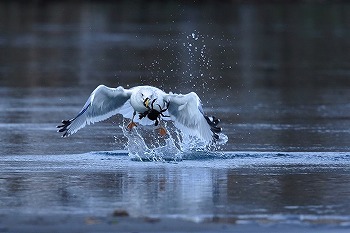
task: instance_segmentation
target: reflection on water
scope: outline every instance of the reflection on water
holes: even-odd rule
[[[314,154],[301,153],[292,160],[293,154],[280,155],[276,154],[245,154],[230,154],[236,159],[212,159],[200,161],[188,160],[177,163],[146,163],[130,161],[122,152],[111,155],[102,153],[98,154],[69,155],[63,156],[5,156],[0,162],[8,167],[0,180],[1,207],[4,211],[41,214],[64,213],[88,213],[100,216],[109,215],[116,209],[125,209],[131,216],[174,217],[200,221],[212,221],[216,220],[233,222],[288,223],[339,224],[350,225],[350,200],[348,183],[350,179],[348,166],[350,162],[348,155],[343,155],[342,161],[330,159],[331,154],[325,154],[314,160]],[[308,160],[308,167],[297,165],[303,159]],[[285,162],[284,157],[289,158],[289,164]],[[257,165],[256,159],[264,164]]]
[[[350,5],[337,3],[309,4],[239,4],[228,2],[212,3],[208,1],[199,4],[171,2],[61,2],[41,1],[37,4],[6,1],[0,3],[0,165],[0,204],[2,211],[44,212],[96,212],[100,214],[111,213],[116,208],[126,208],[133,216],[144,215],[208,219],[218,216],[230,222],[249,220],[268,221],[332,223],[349,225],[349,159],[345,152],[349,151],[350,125],[350,43]],[[231,153],[235,151],[260,151],[248,156],[250,163],[240,166],[240,156],[222,160],[217,158],[169,163],[137,163],[124,156],[98,156],[88,152],[124,150],[127,140],[119,126],[123,122],[120,116],[82,130],[68,139],[63,139],[55,132],[57,123],[75,115],[95,87],[102,83],[109,86],[151,84],[169,91],[185,93],[196,90],[202,100],[205,111],[222,119],[222,126],[230,141],[221,150]],[[321,165],[308,162],[315,157],[310,151],[328,151]],[[305,151],[310,155],[283,153],[268,158],[261,151]],[[275,164],[276,157],[284,162]]]

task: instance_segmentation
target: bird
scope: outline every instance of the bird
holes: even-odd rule
[[[160,135],[165,136],[167,132],[162,123],[162,120],[169,121],[173,121],[175,126],[183,132],[196,137],[209,144],[215,142],[219,137],[218,133],[222,132],[222,128],[218,127],[220,120],[213,116],[209,117],[204,113],[200,99],[194,91],[187,94],[175,94],[171,92],[167,93],[157,87],[151,86],[137,86],[127,89],[121,86],[114,88],[108,87],[104,85],[99,85],[91,94],[78,114],[73,118],[69,120],[62,120],[62,124],[57,126],[59,132],[63,133],[62,137],[67,137],[75,133],[79,130],[88,125],[105,120],[115,115],[120,114],[131,120],[126,127],[130,131],[139,124],[144,125],[149,125],[153,124],[158,127]]]

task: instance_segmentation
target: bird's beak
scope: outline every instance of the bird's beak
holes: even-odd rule
[[[147,107],[148,109],[150,100],[151,99],[147,98],[144,100],[144,104],[146,108]]]

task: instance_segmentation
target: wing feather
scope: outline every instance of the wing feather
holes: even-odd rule
[[[168,112],[175,123],[175,126],[179,128],[189,134],[199,137],[207,142],[211,142],[217,135],[213,131],[213,127],[209,118],[203,114],[201,102],[197,94],[193,92],[185,95],[179,94],[171,94],[166,95],[164,99],[169,103]],[[219,129],[216,125],[214,126]]]
[[[66,120],[62,121],[62,125],[57,126],[59,132],[64,132],[63,137],[66,137],[76,132],[87,125],[97,122],[105,120],[114,115],[121,113],[123,115],[130,111],[124,111],[131,108],[130,101],[130,97],[133,91],[125,89],[122,87],[112,88],[102,85],[100,85],[93,91],[80,112],[77,115],[77,116],[70,120]]]

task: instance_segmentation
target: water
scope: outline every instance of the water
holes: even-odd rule
[[[26,4],[7,2],[0,4],[0,142],[0,213],[59,214],[77,213],[81,214],[110,215],[116,209],[125,209],[132,217],[143,216],[184,219],[199,222],[213,222],[275,224],[285,223],[306,226],[325,226],[350,227],[349,175],[350,165],[349,131],[350,115],[350,80],[348,76],[350,69],[349,23],[348,4],[249,4],[219,3],[185,4],[152,2],[144,5],[125,2],[117,3],[60,3]],[[152,152],[146,156],[148,162],[140,162],[140,155],[129,156],[128,137],[122,129],[123,119],[119,116],[83,129],[68,138],[61,138],[54,127],[63,119],[71,118],[79,111],[93,89],[100,84],[129,87],[144,84],[155,85],[165,90],[180,93],[196,92],[200,96],[207,114],[218,116],[229,141],[215,151],[193,151],[186,153],[180,152],[175,136],[161,145],[151,148],[153,129],[143,129],[152,136],[145,141]]]

